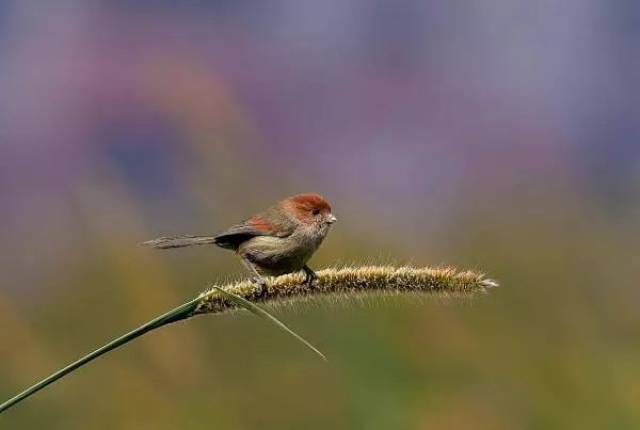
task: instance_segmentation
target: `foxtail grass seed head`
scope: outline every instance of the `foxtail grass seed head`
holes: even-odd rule
[[[496,281],[486,278],[483,274],[471,271],[459,272],[451,268],[426,268],[382,266],[365,266],[336,269],[330,268],[317,272],[317,281],[311,285],[304,283],[302,274],[291,274],[268,279],[265,288],[248,281],[243,281],[221,287],[213,287],[200,295],[199,302],[192,315],[211,313],[220,313],[237,309],[238,305],[224,297],[219,288],[223,289],[253,302],[285,302],[289,303],[318,296],[359,296],[378,293],[420,293],[447,296],[470,296],[481,293],[498,286]]]

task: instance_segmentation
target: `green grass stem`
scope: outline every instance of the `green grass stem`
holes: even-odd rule
[[[342,297],[358,296],[383,292],[398,293],[418,293],[448,296],[472,296],[497,286],[495,281],[485,278],[482,274],[470,271],[459,272],[451,268],[425,268],[378,266],[366,266],[364,267],[347,267],[339,269],[327,269],[317,272],[317,282],[311,285],[305,284],[302,275],[292,274],[270,279],[264,287],[245,281],[223,286],[213,286],[195,298],[154,319],[81,358],[56,372],[1,404],[0,413],[5,411],[68,374],[109,352],[120,347],[145,334],[168,324],[202,314],[217,314],[243,308],[273,323],[300,341],[326,361],[326,357],[320,351],[268,312],[255,303],[293,303],[317,296],[332,296],[338,300]]]

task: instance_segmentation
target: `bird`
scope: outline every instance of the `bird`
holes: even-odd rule
[[[152,248],[163,249],[181,248],[190,246],[214,244],[222,248],[234,251],[240,258],[244,265],[252,275],[252,281],[262,288],[266,287],[266,276],[276,276],[303,271],[305,275],[303,285],[311,286],[317,279],[317,274],[306,264],[322,243],[332,226],[337,220],[328,201],[318,193],[302,193],[283,199],[270,207],[214,236],[203,236],[185,235],[170,237],[162,237],[142,243]]]

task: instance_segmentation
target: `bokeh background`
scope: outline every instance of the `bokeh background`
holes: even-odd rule
[[[0,396],[4,399],[89,350],[197,294],[208,284],[246,276],[233,255],[210,247],[157,253],[137,246],[138,242],[169,233],[214,233],[289,194],[314,190],[329,197],[340,220],[311,264],[316,268],[338,264],[382,262],[445,265],[482,270],[501,282],[502,288],[470,303],[433,301],[417,304],[391,300],[362,306],[336,306],[320,303],[275,312],[329,355],[328,366],[276,329],[248,315],[203,317],[156,332],[74,374],[0,417],[0,427],[10,429],[635,429],[640,428],[640,266],[638,247],[640,228],[640,2],[603,0],[442,2],[365,0],[202,1],[0,0]]]

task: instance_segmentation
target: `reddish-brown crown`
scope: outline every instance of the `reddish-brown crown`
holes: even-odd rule
[[[305,218],[316,209],[322,213],[330,213],[332,209],[328,201],[318,194],[314,193],[305,193],[303,194],[299,194],[288,198],[282,201],[283,206],[295,212],[299,218]]]

